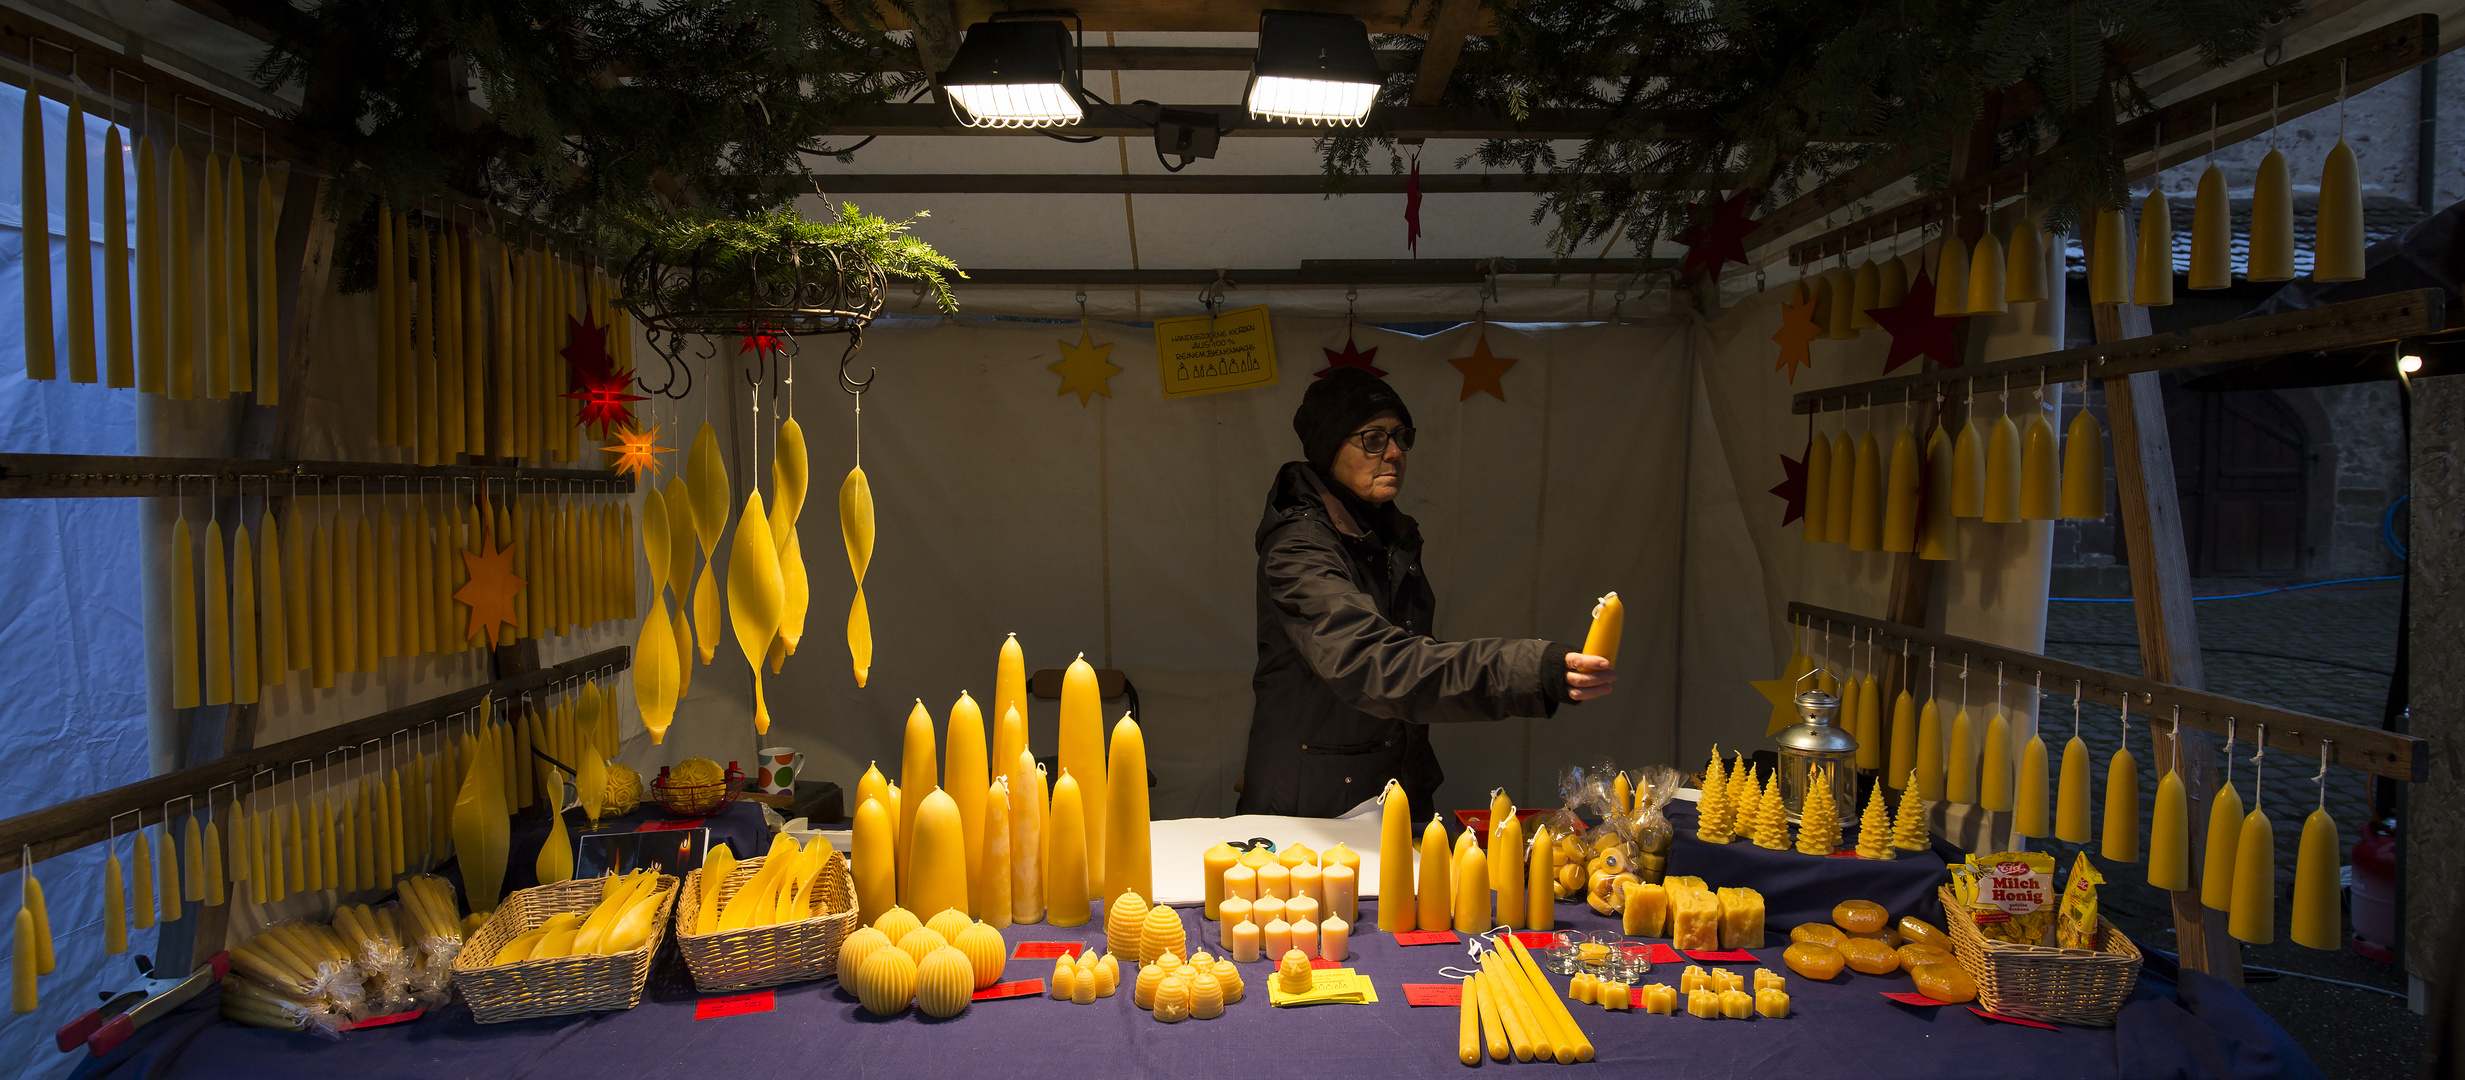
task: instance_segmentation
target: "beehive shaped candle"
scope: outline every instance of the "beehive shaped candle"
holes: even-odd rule
[[[2307,817],[2299,845],[2293,892],[2290,937],[2297,944],[2320,950],[2334,950],[2343,946],[2340,917],[2339,842],[2335,822],[2322,806]]]
[[[2120,304],[2129,302],[2131,294],[2130,267],[2134,255],[2127,243],[2127,224],[2124,210],[2115,208],[2098,210],[2088,257],[2088,280],[2091,304],[2096,305]]]
[[[2245,817],[2244,806],[2228,775],[2211,796],[2211,811],[2206,834],[2207,844],[2203,864],[2201,900],[2204,907],[2229,912],[2234,899],[2236,864]],[[2150,854],[2152,868],[2156,860],[2157,842],[2152,831]],[[2188,829],[2187,815],[2183,827],[2184,840],[2187,845]],[[2187,856],[2184,872],[2187,878]],[[2176,884],[2177,889],[2189,886]]]
[[[973,967],[966,955],[956,948],[945,946],[930,954],[918,965],[916,999],[919,1009],[930,1017],[942,1018],[956,1016],[967,1008],[975,989]]]
[[[1953,467],[1949,503],[1954,517],[1977,518],[1984,514],[1986,505],[1987,445],[1986,432],[1972,402],[1966,422],[1960,431],[1953,449]]]
[[[1223,986],[1211,969],[1199,973],[1189,981],[1189,999],[1188,1014],[1190,1018],[1201,1020],[1213,1019],[1222,1015],[1225,1006]]]
[[[2295,276],[2292,193],[2287,163],[2282,153],[2272,147],[2260,163],[2254,181],[2246,276],[2252,282],[2270,282],[2290,280]]]
[[[2032,416],[2022,438],[2021,468],[2019,494],[2019,516],[2024,520],[2049,520],[2058,516],[2061,508],[2062,479],[2059,453],[2053,428],[2046,418],[2047,409],[2041,407],[2031,410]]]
[[[2023,749],[2015,782],[2013,831],[2019,835],[2032,838],[2043,838],[2049,833],[2048,752],[2042,736],[2033,735]]]
[[[2273,824],[2264,809],[2255,806],[2243,820],[2234,864],[2232,902],[2228,922],[2228,932],[2236,939],[2253,944],[2268,944],[2274,941],[2274,907],[2275,893]]]
[[[1937,252],[1933,280],[1935,291],[1935,315],[1940,316],[1960,316],[1966,314],[1968,295],[1968,274],[1971,260],[1967,246],[1954,231],[1947,231]]]
[[[2186,791],[2178,772],[2170,769],[2160,780],[2151,807],[2151,823],[2146,855],[2147,881],[2151,887],[2167,891],[2179,891],[2189,888],[2188,848],[2189,828]],[[2239,825],[2238,816],[2230,822]]]
[[[1880,549],[1887,552],[1906,553],[1916,550],[1917,530],[1922,501],[1923,461],[1913,431],[1904,424],[1896,430],[1892,439],[1881,529]]]
[[[1179,956],[1188,954],[1186,929],[1174,908],[1160,904],[1147,909],[1138,938],[1141,962],[1152,962],[1168,955]]]
[[[1142,947],[1148,906],[1141,895],[1130,893],[1112,898],[1104,907],[1104,925],[1107,950],[1135,962],[1146,962],[1149,958]]]
[[[1992,427],[1985,458],[1983,520],[1990,523],[2015,523],[2019,521],[2019,498],[2021,483],[2021,449],[2018,428],[2007,412],[1997,418]]]
[[[2005,254],[2005,300],[2013,303],[2042,301],[2048,298],[2043,231],[2033,218],[2024,217],[2013,225]]]
[[[2212,163],[2203,173],[2198,185],[2193,215],[2187,287],[2193,290],[2213,290],[2230,287],[2232,267],[2230,200],[2223,171]]]
[[[1804,539],[1811,543],[1829,542],[1829,500],[1832,451],[1832,441],[1818,431],[1811,435],[1805,455],[1805,500],[1802,522]]]
[[[1908,276],[1904,260],[1896,254],[1883,260],[1878,267],[1878,280],[1874,307],[1878,309],[1900,306],[1905,300],[1908,286]]]
[[[909,867],[914,880],[907,893],[911,910],[938,912],[948,907],[968,911],[970,903],[963,829],[956,804],[947,793],[935,788],[921,799],[910,841]]]
[[[2007,311],[2006,259],[2001,243],[1989,232],[1981,236],[1972,253],[1967,288],[1966,306],[1968,314],[1995,314]]]
[[[1857,267],[1854,273],[1848,317],[1851,328],[1857,330],[1877,328],[1879,324],[1868,314],[1869,310],[1880,307],[1880,268],[1869,258]]]
[[[2170,210],[2162,186],[2153,186],[2142,207],[2132,290],[2132,303],[2141,306],[2170,306],[2173,302],[2172,241]]]
[[[1397,782],[1390,780],[1382,797],[1380,845],[1380,892],[1377,906],[1378,928],[1389,933],[1417,928],[1417,905],[1413,900],[1413,842],[1411,837],[1409,800]]]
[[[1975,728],[1966,707],[1958,710],[1948,728],[1943,800],[1958,804],[1974,804],[1977,800],[1978,760]]]
[[[1451,851],[1442,818],[1434,815],[1422,833],[1417,896],[1417,926],[1426,929],[1444,929],[1451,925],[1454,897],[1450,872]]]
[[[2365,276],[2365,249],[2362,206],[2357,161],[2352,148],[2341,138],[2326,159],[2322,174],[2315,231],[2313,280],[2324,283],[2358,280]]]
[[[1860,438],[1855,447],[1850,505],[1850,530],[1848,540],[1851,551],[1870,552],[1882,549],[1884,500],[1881,448],[1870,428]]]
[[[1848,340],[1856,338],[1859,332],[1851,320],[1854,307],[1854,273],[1846,268],[1836,267],[1823,273],[1830,285],[1828,306],[1824,309],[1826,338],[1832,340]]]
[[[1995,812],[2007,812],[2013,809],[2014,784],[2012,760],[2010,753],[2010,723],[2007,715],[1999,706],[1985,724],[1981,744],[1978,804],[1984,809]]]
[[[2099,857],[2116,862],[2138,862],[2140,855],[2139,832],[2139,776],[2135,757],[2124,747],[2117,749],[2109,764]]]
[[[1956,520],[1951,499],[1955,477],[1953,437],[1940,424],[1927,437],[1923,479],[1924,493],[1916,549],[1921,560],[1947,561],[1955,557],[1957,545]]]

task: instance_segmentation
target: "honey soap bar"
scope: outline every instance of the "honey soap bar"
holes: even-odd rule
[[[1715,893],[1704,890],[1673,890],[1671,894],[1670,931],[1673,947],[1682,950],[1714,950],[1720,948],[1722,915],[1721,903]]]
[[[1761,948],[1765,940],[1765,903],[1759,892],[1750,888],[1720,888],[1715,895],[1719,902],[1719,947],[1723,949]]]

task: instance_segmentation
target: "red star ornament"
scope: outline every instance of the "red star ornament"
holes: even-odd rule
[[[1780,454],[1784,475],[1783,481],[1769,490],[1770,494],[1780,497],[1785,503],[1783,527],[1800,520],[1804,514],[1807,481],[1805,457],[1803,450],[1799,458],[1794,459]]]
[[[745,336],[741,339],[739,353],[752,352],[765,355],[783,352],[786,347],[785,340],[778,334],[767,332],[757,332]]]
[[[1501,401],[1505,401],[1501,379],[1505,372],[1520,361],[1516,358],[1496,357],[1490,350],[1484,329],[1478,337],[1472,356],[1447,360],[1464,376],[1459,401],[1468,399],[1476,393],[1487,393]]]
[[[654,424],[647,432],[635,430],[630,425],[615,433],[616,445],[601,448],[607,452],[618,455],[611,467],[619,473],[629,473],[642,480],[654,479],[660,471],[657,454],[672,452],[672,448],[655,445],[661,428]]]
[[[646,399],[626,392],[631,382],[631,372],[617,372],[606,348],[607,328],[568,317],[569,343],[559,351],[568,364],[569,392],[561,396],[582,402],[576,418],[577,426],[587,429],[595,427],[603,441],[615,427],[633,427],[632,402]]]
[[[1822,336],[1824,331],[1815,318],[1817,304],[1801,285],[1796,287],[1793,299],[1783,304],[1781,326],[1771,339],[1780,347],[1774,370],[1786,371],[1789,381],[1793,384],[1796,371],[1801,366],[1811,366],[1811,342]]]
[[[1745,188],[1716,203],[1698,207],[1694,221],[1678,235],[1677,240],[1688,247],[1680,272],[1689,277],[1699,270],[1707,271],[1716,280],[1722,266],[1728,262],[1747,263],[1744,238],[1761,227],[1761,223],[1747,216],[1761,192],[1752,188]]]
[[[559,351],[569,366],[569,390],[585,390],[595,382],[603,384],[613,376],[613,361],[606,348],[606,328],[567,317],[569,342]]]
[[[1922,269],[1909,286],[1904,301],[1897,307],[1870,309],[1866,313],[1892,337],[1883,370],[1887,373],[1918,357],[1931,359],[1946,367],[1962,366],[1953,341],[1954,331],[1964,316],[1939,316],[1934,313],[1936,288]]]
[[[1361,369],[1374,376],[1383,377],[1388,373],[1374,365],[1373,361],[1378,351],[1376,347],[1365,350],[1359,350],[1349,334],[1341,353],[1333,349],[1321,348],[1327,360],[1327,366],[1314,374],[1316,378],[1324,378],[1339,368],[1351,367]]]
[[[468,606],[470,613],[465,639],[469,641],[484,634],[492,648],[497,644],[499,624],[510,626],[517,620],[512,598],[525,587],[525,581],[512,571],[513,550],[510,546],[490,551],[491,542],[484,529],[479,551],[461,551],[469,578],[454,594],[454,599]]]

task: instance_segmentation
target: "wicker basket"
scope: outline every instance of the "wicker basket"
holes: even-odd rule
[[[2143,958],[2135,943],[2109,920],[2100,917],[2102,950],[2093,951],[2018,944],[1985,938],[1960,910],[1950,886],[1940,886],[1938,891],[1958,962],[1976,984],[1981,1005],[1994,1012],[2044,1022],[2110,1028],[2120,1007],[2135,989]]]
[[[485,963],[518,934],[542,924],[557,913],[587,913],[600,902],[602,879],[576,879],[519,891],[503,902],[464,946],[455,961],[453,979],[481,1024],[594,1011],[629,1009],[639,1003],[678,892],[678,879],[661,874],[654,885],[660,896],[652,930],[645,942],[629,952],[609,955],[595,954],[539,959],[492,966]]]
[[[858,921],[852,877],[846,858],[834,850],[818,873],[811,889],[811,917],[772,925],[699,934],[685,932],[698,917],[703,869],[687,875],[677,910],[678,944],[698,988],[705,992],[734,991],[833,976],[841,943]],[[720,886],[719,899],[722,905],[759,871],[767,857],[757,857],[739,862]]]

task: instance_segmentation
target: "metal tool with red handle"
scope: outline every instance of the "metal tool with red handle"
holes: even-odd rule
[[[128,1039],[137,1029],[188,1002],[229,973],[229,954],[220,952],[190,974],[178,979],[147,978],[138,989],[110,995],[101,1005],[63,1026],[56,1034],[56,1045],[64,1054],[83,1044],[93,1056],[105,1056]],[[141,974],[151,974],[151,962],[142,956],[137,958]]]

